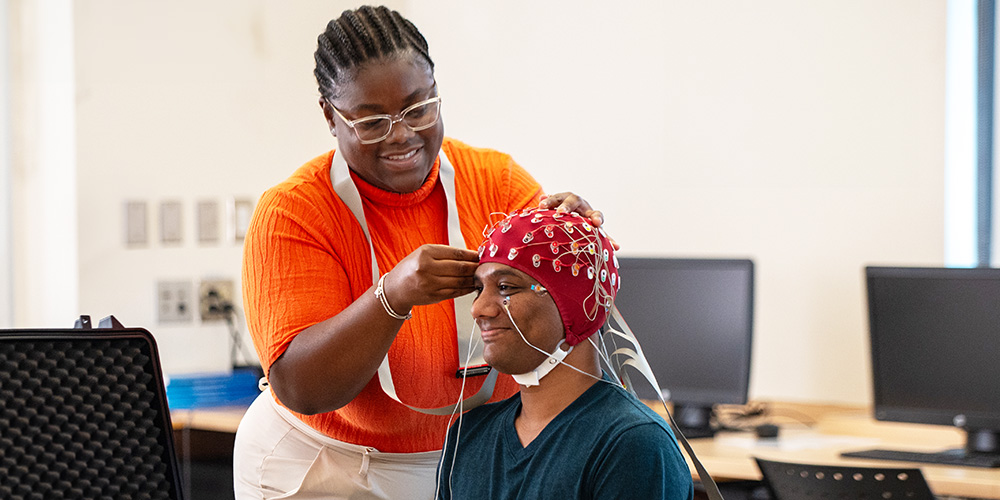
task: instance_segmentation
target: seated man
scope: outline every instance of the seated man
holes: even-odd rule
[[[574,214],[535,210],[509,216],[490,228],[480,248],[480,265],[475,274],[478,293],[471,311],[481,331],[486,361],[495,369],[513,376],[520,385],[519,393],[506,400],[472,409],[451,426],[439,469],[438,499],[692,499],[692,478],[667,422],[602,372],[595,334],[604,323],[619,285],[614,249],[603,232]]]

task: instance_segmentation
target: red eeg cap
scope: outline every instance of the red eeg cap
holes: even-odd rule
[[[575,345],[592,335],[604,324],[620,285],[617,259],[612,245],[602,229],[593,227],[588,220],[575,213],[559,213],[554,210],[529,209],[519,213],[515,212],[485,229],[484,239],[479,248],[480,263],[494,262],[509,265],[527,274],[540,283],[552,297],[559,311],[566,332],[566,344]]]

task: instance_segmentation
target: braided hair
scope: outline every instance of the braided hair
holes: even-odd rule
[[[318,38],[317,50],[314,55],[316,63],[314,71],[320,94],[329,99],[337,98],[339,86],[351,80],[360,66],[371,61],[417,54],[433,70],[434,65],[429,55],[427,41],[414,25],[398,13],[383,6],[363,6],[355,10],[344,11],[339,18],[330,21],[325,30]]]

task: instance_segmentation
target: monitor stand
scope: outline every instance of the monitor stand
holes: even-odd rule
[[[711,405],[705,406],[674,403],[673,408],[673,416],[678,429],[687,439],[692,439],[710,437],[715,436],[715,430],[712,426],[713,409]]]
[[[966,451],[970,453],[982,453],[996,455],[1000,455],[1000,429],[977,429],[973,430],[969,429],[967,433]]]

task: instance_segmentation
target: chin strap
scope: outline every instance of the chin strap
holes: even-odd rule
[[[574,346],[570,346],[569,350],[564,350],[560,347],[566,342],[563,338],[556,347],[555,352],[550,354],[540,365],[530,372],[520,374],[512,375],[512,378],[519,384],[525,386],[535,386],[539,385],[541,379],[561,363],[566,356],[572,351]]]

